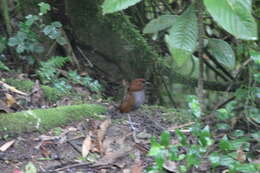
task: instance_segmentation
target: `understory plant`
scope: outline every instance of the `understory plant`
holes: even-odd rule
[[[59,91],[64,92],[69,92],[72,88],[71,84],[80,84],[86,87],[92,91],[93,92],[97,92],[101,91],[101,86],[97,80],[95,80],[88,76],[82,77],[77,73],[77,71],[70,70],[65,77],[60,77],[61,72],[60,72],[62,67],[68,62],[69,62],[69,58],[67,57],[55,56],[46,61],[42,61],[41,60],[39,70],[38,68],[37,73],[40,79],[43,84],[49,84],[58,89]]]
[[[45,22],[44,17],[50,9],[50,5],[47,3],[42,2],[38,4],[39,8],[39,13],[34,15],[35,14],[30,14],[25,17],[25,20],[20,22],[19,25],[19,29],[13,36],[8,39],[8,45],[12,47],[15,47],[16,52],[20,55],[21,58],[25,58],[29,64],[33,64],[38,61],[38,64],[40,60],[36,60],[36,55],[44,52],[44,47],[42,43],[41,44],[42,37],[46,37],[50,39],[55,40],[58,44],[63,45],[67,42],[65,40],[62,35],[61,30],[62,25],[60,22],[56,21],[52,22],[53,23],[47,24]]]
[[[166,131],[161,134],[159,142],[154,137],[151,141],[151,147],[148,155],[154,158],[154,165],[148,167],[147,172],[151,173],[166,172],[167,168],[165,164],[167,162],[171,164],[174,171],[183,173],[188,172],[194,169],[200,169],[200,165],[207,163],[206,171],[214,172],[219,168],[224,169],[231,173],[241,172],[244,173],[256,173],[260,171],[259,164],[252,162],[258,158],[257,157],[254,150],[250,150],[255,142],[259,141],[260,133],[256,130],[252,130],[247,132],[243,130],[235,130],[230,133],[222,131],[228,129],[223,127],[231,128],[228,123],[223,123],[223,121],[233,119],[230,117],[235,117],[233,110],[235,102],[231,103],[224,108],[220,109],[216,112],[216,125],[211,127],[211,129],[216,129],[211,131],[208,125],[204,126],[201,122],[201,113],[198,100],[195,96],[191,96],[188,100],[190,109],[194,117],[195,123],[189,130],[188,135],[180,130],[176,130],[175,133],[178,139],[172,140],[170,133]],[[174,144],[171,143],[175,140]]]

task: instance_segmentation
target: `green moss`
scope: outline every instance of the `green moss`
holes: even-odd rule
[[[56,89],[57,88],[52,88],[48,86],[42,85],[41,87],[43,90],[45,100],[50,102],[54,102],[60,99],[61,97],[66,95],[66,93],[63,93]]]
[[[68,95],[65,93],[63,93],[58,90],[55,88],[50,87],[45,85],[41,85],[41,89],[42,88],[45,100],[49,102],[54,102],[58,100],[63,96]],[[34,84],[35,83],[30,80],[22,80],[14,79],[8,78],[10,79],[6,79],[5,82],[10,85],[13,86],[19,90],[23,91],[24,92],[31,92],[34,85]]]
[[[83,119],[84,117],[101,118],[98,116],[106,111],[105,107],[99,105],[91,104],[83,104],[81,105],[63,106],[55,108],[45,109],[39,109],[20,112],[7,114],[0,114],[0,137],[6,135],[13,135],[22,133],[27,132],[36,131],[43,132],[49,129],[69,123],[74,121]]]
[[[30,80],[21,80],[9,78],[4,80],[6,81],[5,82],[10,85],[14,87],[19,90],[20,90],[24,92],[30,92],[32,89],[34,85],[34,84],[35,83]]]

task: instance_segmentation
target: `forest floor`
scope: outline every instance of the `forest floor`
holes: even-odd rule
[[[113,110],[109,111],[103,120],[87,119],[62,127],[55,128],[44,134],[35,133],[35,132],[25,134],[6,140],[0,140],[0,146],[7,145],[7,149],[3,152],[0,152],[0,172],[7,173],[17,173],[21,170],[28,169],[30,163],[40,172],[86,172],[91,173],[102,172],[124,172],[141,173],[146,167],[152,163],[152,159],[147,154],[149,150],[150,140],[152,136],[159,136],[164,129],[174,128],[176,127],[169,127],[170,123],[162,119],[163,112],[159,109],[152,111],[145,111],[145,108],[125,114],[121,114]]]
[[[77,93],[82,93],[86,96],[81,102],[100,104],[106,107],[108,111],[98,119],[92,117],[88,117],[80,121],[76,121],[62,126],[53,128],[44,133],[35,132],[25,133],[13,136],[2,136],[0,139],[0,173],[22,173],[46,172],[77,173],[81,172],[94,173],[98,172],[105,173],[129,173],[141,173],[154,162],[148,154],[150,147],[152,137],[159,139],[160,134],[165,130],[169,130],[173,131],[178,128],[188,128],[190,122],[187,117],[188,114],[171,110],[156,106],[145,106],[135,111],[128,113],[121,114],[116,108],[115,104],[111,102],[110,103],[96,99],[91,99],[88,91],[82,87],[74,87],[81,91]],[[0,89],[0,111],[5,113],[14,112],[39,108],[47,108],[56,107],[60,105],[73,105],[73,98],[67,95],[60,98],[51,104],[43,100],[45,91],[42,92],[37,82],[28,84],[28,82],[22,85],[30,86],[29,91],[20,86],[26,79],[21,79],[18,86],[10,79],[7,88],[2,82]],[[175,169],[176,165],[165,165],[166,170]],[[177,137],[173,134],[171,139],[174,144],[178,142]],[[21,93],[19,89],[24,89],[29,95],[25,96]],[[13,86],[18,87],[18,90],[12,89]],[[10,76],[5,76],[1,75],[2,79]],[[15,77],[15,79],[20,78],[24,77]]]

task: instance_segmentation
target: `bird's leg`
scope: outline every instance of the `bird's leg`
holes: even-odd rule
[[[136,131],[136,127],[135,129],[134,124],[136,123],[132,122],[131,117],[128,113],[127,116],[128,114],[128,122],[130,126],[133,131]]]
[[[133,132],[133,134],[132,135],[135,142],[138,143],[137,141],[138,141],[136,137],[136,132],[137,130],[134,126],[134,124],[136,123],[132,122],[131,117],[128,113],[127,116],[128,114],[128,122]]]

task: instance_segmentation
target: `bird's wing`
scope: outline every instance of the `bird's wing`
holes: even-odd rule
[[[130,111],[133,107],[135,103],[134,97],[132,93],[129,92],[124,98],[122,102],[119,107],[120,112],[125,113]]]

